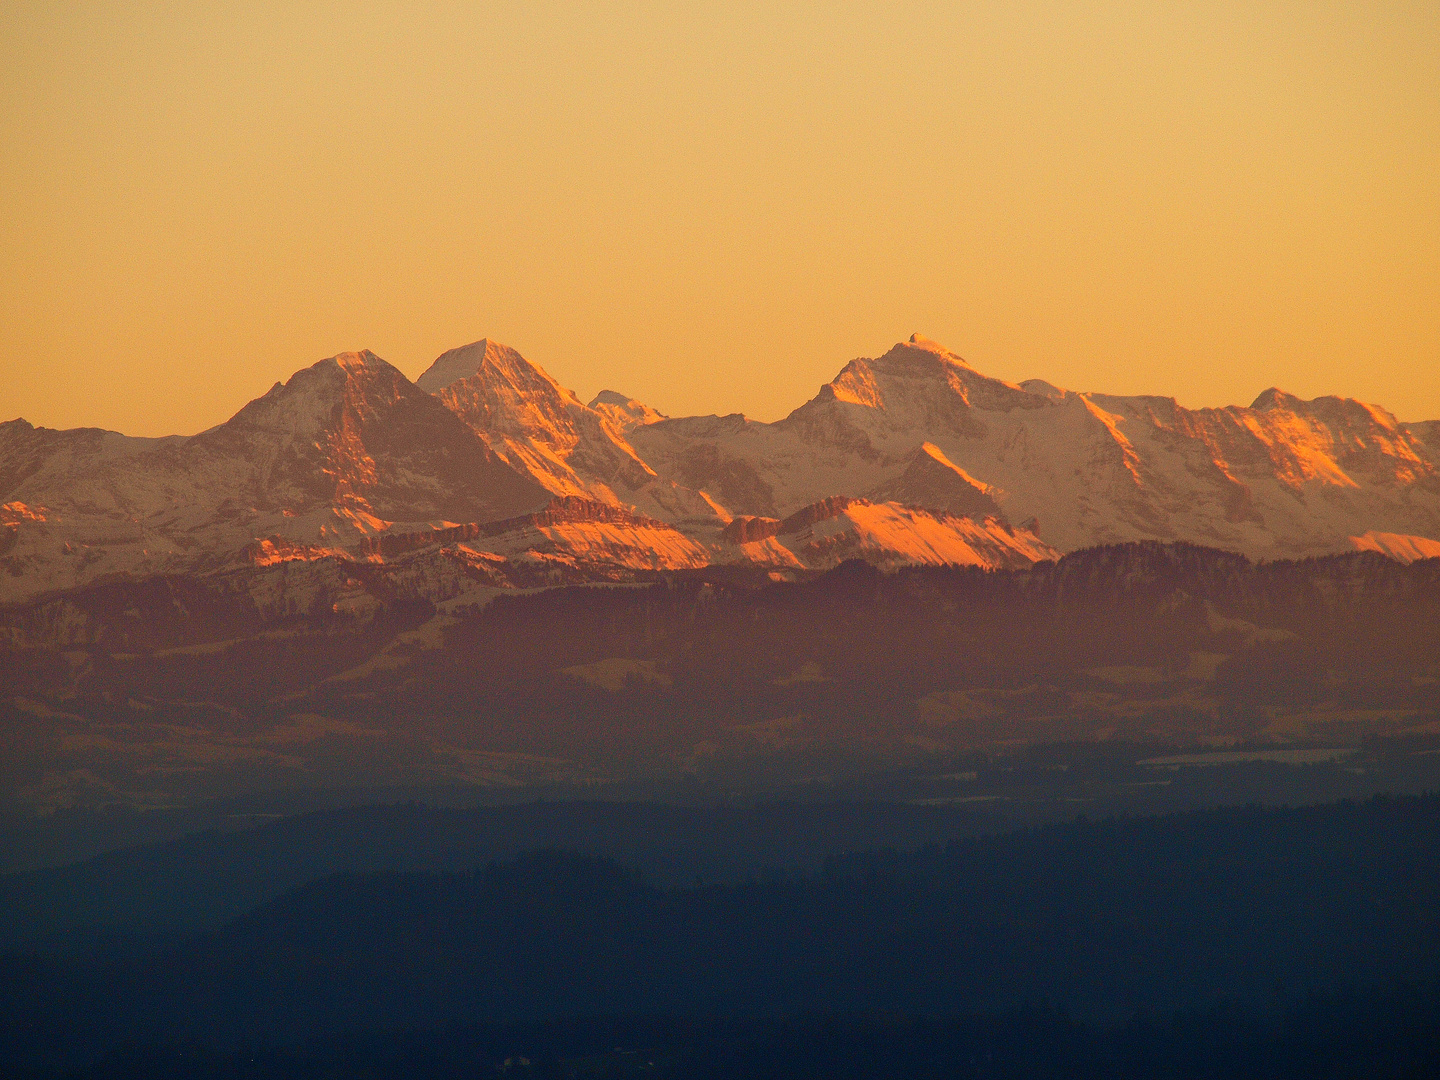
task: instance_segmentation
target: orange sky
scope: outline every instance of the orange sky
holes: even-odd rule
[[[197,431],[218,422],[297,368],[342,350],[368,347],[416,377],[440,351],[486,335],[514,346],[585,397],[614,387],[672,414],[739,411],[772,420],[807,399],[853,355],[874,355],[918,329],[992,374],[1117,393],[1172,393],[1188,406],[1246,403],[1271,383],[1305,396],[1337,392],[1382,403],[1406,419],[1440,418],[1440,5],[1428,2],[934,3],[374,4],[55,4],[11,1],[0,12],[0,416],[60,427],[91,423],[142,435]]]

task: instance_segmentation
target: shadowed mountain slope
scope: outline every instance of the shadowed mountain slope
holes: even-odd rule
[[[346,353],[299,372],[216,428],[189,438],[135,439],[95,430],[47,431],[17,420],[0,426],[0,600],[17,601],[113,576],[210,572],[238,561],[381,560],[428,546],[452,552],[427,570],[429,596],[452,592],[445,581],[467,576],[489,589],[582,580],[617,581],[638,570],[746,563],[780,572],[828,568],[853,555],[887,566],[941,562],[1013,567],[1091,545],[1151,539],[1196,542],[1261,558],[1290,558],[1364,548],[1408,561],[1440,545],[1440,481],[1434,422],[1402,424],[1377,406],[1332,397],[1305,402],[1271,388],[1247,408],[1186,410],[1170,398],[1073,393],[1036,379],[1019,386],[985,376],[944,347],[917,335],[878,358],[853,360],[809,402],[774,424],[740,416],[668,418],[625,396],[605,391],[588,406],[514,350],[486,339],[441,355],[416,384],[371,353]],[[487,544],[483,526],[538,511],[554,498],[544,526]],[[651,522],[643,533],[584,506],[610,506]],[[804,536],[758,522],[791,520],[799,514],[814,528]]]
[[[95,431],[50,432],[15,421],[0,430],[7,504],[29,509],[32,519],[17,522],[7,558],[6,592],[23,594],[73,586],[112,573],[145,574],[208,570],[243,557],[254,542],[271,538],[300,552],[338,550],[393,526],[505,518],[543,505],[548,492],[511,468],[448,409],[383,360],[365,352],[341,354],[297,373],[217,427],[192,437],[142,441]]]
[[[1060,550],[1138,539],[1181,539],[1274,559],[1343,550],[1368,530],[1440,538],[1440,468],[1423,424],[1402,425],[1381,408],[1334,397],[1305,402],[1271,389],[1248,408],[1186,410],[1171,399],[1066,392],[1037,379],[1020,386],[984,376],[953,353],[918,335],[878,358],[854,360],[812,400],[775,425],[733,417],[662,421],[632,431],[632,444],[656,471],[712,492],[734,513],[780,517],[832,495],[956,500],[964,491],[953,478],[935,487],[942,460],[978,490],[946,508],[973,514],[983,494],[1012,522],[1037,521],[1039,536]]]

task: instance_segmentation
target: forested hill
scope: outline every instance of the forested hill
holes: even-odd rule
[[[1180,544],[1143,543],[1092,549],[1023,571],[912,567],[888,574],[856,561],[804,582],[776,582],[747,569],[658,574],[648,585],[567,588],[498,597],[482,608],[440,609],[426,602],[396,599],[362,619],[320,602],[271,624],[248,612],[246,595],[187,581],[117,582],[53,605],[6,612],[11,645],[1,647],[0,784],[14,807],[178,804],[310,785],[408,791],[434,784],[547,791],[686,784],[723,793],[831,783],[866,771],[929,768],[938,776],[973,770],[965,755],[1009,754],[1023,747],[1102,741],[1157,748],[1346,750],[1408,740],[1417,752],[1440,744],[1440,559],[1403,564],[1369,553],[1260,565],[1223,552]],[[73,630],[78,638],[62,646],[33,644]]]
[[[87,964],[11,956],[3,967],[6,1056],[41,1064],[101,1053],[126,1041],[274,1048],[310,1043],[360,1028],[413,1028],[588,1016],[740,1017],[821,1014],[995,1015],[1038,1003],[1099,1025],[1226,1002],[1250,1018],[1297,1006],[1313,997],[1432,978],[1440,949],[1440,796],[1285,810],[1236,809],[1145,820],[1085,822],[932,846],[912,854],[879,853],[832,859],[818,875],[689,888],[657,888],[616,863],[558,852],[536,853],[468,872],[343,875],[305,885],[208,934],[139,959]]]

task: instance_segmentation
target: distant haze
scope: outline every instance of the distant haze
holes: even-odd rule
[[[206,429],[300,367],[343,350],[369,348],[415,378],[443,351],[485,336],[513,346],[583,397],[611,387],[672,415],[740,411],[767,421],[784,414],[857,355],[877,356],[915,330],[946,344],[988,374],[1088,390],[1176,395],[1186,406],[1245,404],[1273,383],[1305,398],[1333,392],[1383,404],[1404,419],[1440,419],[1440,7],[1431,2],[1050,3],[1003,4],[54,4],[12,1],[0,13],[0,414],[54,427],[98,425],[145,436]]]

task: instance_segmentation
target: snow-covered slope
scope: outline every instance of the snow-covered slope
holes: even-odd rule
[[[1401,425],[1410,438],[1425,446],[1432,461],[1440,454],[1440,420],[1406,423]]]
[[[234,565],[293,567],[407,561],[416,595],[446,595],[459,578],[490,588],[564,580],[618,580],[640,571],[695,568],[712,561],[817,570],[854,556],[879,564],[945,562],[1012,567],[1085,546],[1133,540],[1185,540],[1269,559],[1368,548],[1408,561],[1440,551],[1440,422],[1399,423],[1384,409],[1339,397],[1304,401],[1271,388],[1247,408],[1187,410],[1168,398],[1076,393],[1037,379],[1018,385],[987,377],[938,344],[917,336],[875,359],[854,359],[811,400],[777,423],[757,423],[741,415],[673,418],[609,390],[587,405],[513,350],[486,339],[443,354],[416,383],[370,352],[343,354],[304,369],[211,430],[192,437],[138,439],[91,429],[52,432],[15,419],[0,428],[0,603],[117,576],[207,572]]]
[[[416,382],[420,388],[434,394],[506,460],[558,495],[586,494],[606,502],[619,503],[611,484],[630,489],[641,487],[654,475],[600,415],[582,405],[572,393],[513,349],[483,340],[443,354]]]
[[[608,569],[647,570],[696,569],[710,564],[710,552],[671,525],[620,508],[573,497],[555,499],[544,511],[485,527],[470,547],[514,560],[559,563],[604,578]]]
[[[1429,538],[1372,531],[1360,536],[1350,538],[1355,548],[1362,551],[1376,551],[1400,562],[1409,563],[1423,559],[1440,558],[1440,541]]]
[[[925,441],[906,458],[903,472],[868,493],[871,501],[896,503],[944,510],[981,519],[1002,516],[990,486],[976,480],[952,462],[933,444]]]
[[[828,570],[846,559],[861,558],[880,566],[908,564],[933,565],[955,564],[1000,568],[1021,568],[1060,557],[1060,553],[1027,531],[1015,529],[993,517],[979,520],[946,511],[836,496],[804,508],[782,520],[758,517],[737,518],[725,529],[718,555],[721,561]]]
[[[703,496],[656,476],[626,441],[624,424],[614,422],[611,414],[583,405],[571,391],[509,347],[485,340],[442,354],[416,382],[419,387],[430,392],[470,426],[502,459],[556,495],[577,495],[616,505],[632,506],[649,515],[668,520],[698,519],[707,522],[726,515]]]
[[[645,404],[614,391],[604,389],[589,403],[589,407],[605,416],[618,431],[626,432],[635,427],[659,421],[668,418],[656,410]]]
[[[965,513],[1002,512],[1008,521],[1032,523],[1040,537],[1060,550],[1139,539],[1184,539],[1270,559],[1350,549],[1350,537],[1376,531],[1440,538],[1440,473],[1429,424],[1400,425],[1384,409],[1334,397],[1305,402],[1272,389],[1247,408],[1186,410],[1172,399],[1073,393],[1037,380],[1019,386],[984,376],[940,345],[917,336],[876,359],[854,360],[813,399],[782,421],[763,425],[740,416],[673,419],[635,428],[628,437],[640,455],[659,475],[707,492],[732,513],[780,517],[828,496],[846,495],[936,504]]]
[[[19,509],[9,511],[6,574],[0,577],[0,597],[11,599],[88,582],[115,572],[136,575],[204,570],[244,557],[254,542],[269,538],[322,550],[348,546],[367,534],[437,522],[491,520],[513,516],[543,505],[549,493],[499,459],[457,416],[383,360],[367,352],[342,354],[305,369],[249,404],[223,425],[192,437],[144,440],[91,430],[53,432],[17,420],[0,427],[0,493]]]

